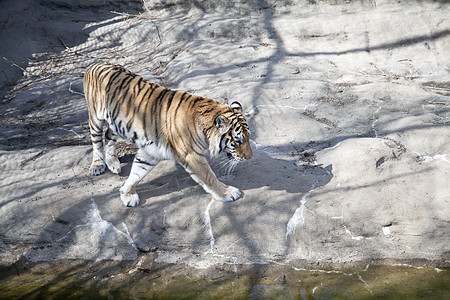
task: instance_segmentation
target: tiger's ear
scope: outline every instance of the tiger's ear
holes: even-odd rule
[[[229,119],[223,115],[219,115],[215,118],[214,122],[216,126],[219,130],[220,131],[226,131],[223,129],[228,129],[228,126],[230,123]]]
[[[238,112],[241,113],[242,113],[242,107],[240,103],[236,101],[234,101],[230,106],[233,110]]]

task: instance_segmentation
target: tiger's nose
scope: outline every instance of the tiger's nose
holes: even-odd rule
[[[246,160],[251,159],[253,155],[252,150],[250,146],[250,145],[249,143],[246,147],[246,149],[244,149],[243,154],[244,152],[244,157]]]
[[[245,157],[247,159],[251,159],[253,155],[251,148],[249,152]]]

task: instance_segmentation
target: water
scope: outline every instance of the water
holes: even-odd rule
[[[368,265],[350,269],[330,270],[315,269],[299,270],[289,266],[271,265],[241,266],[220,266],[210,269],[195,269],[180,265],[164,265],[151,262],[137,265],[133,263],[97,262],[68,262],[30,264],[26,262],[0,267],[0,299],[450,299],[450,268],[421,268],[406,266],[382,266]]]

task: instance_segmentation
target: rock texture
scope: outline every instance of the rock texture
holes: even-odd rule
[[[2,102],[0,108],[0,261],[9,263],[24,258],[34,262],[64,259],[104,260],[135,260],[143,252],[157,252],[156,262],[181,263],[204,268],[223,263],[232,264],[277,263],[299,266],[305,263],[347,264],[371,260],[396,262],[426,260],[435,265],[449,266],[450,173],[450,20],[446,1],[373,1],[361,4],[342,1],[295,2],[287,1],[194,1],[143,1],[60,1],[45,0],[38,2],[3,1],[0,5],[2,44],[0,48]],[[82,75],[86,67],[97,61],[117,62],[159,84],[228,102],[240,101],[247,114],[252,134],[253,159],[237,166],[231,175],[217,162],[211,163],[220,179],[243,190],[245,196],[233,203],[215,202],[181,168],[170,161],[160,163],[138,187],[142,203],[136,208],[124,207],[119,198],[119,189],[128,174],[135,149],[124,143],[119,144],[123,173],[90,177],[88,170],[92,153],[89,138],[87,110],[82,93]]]

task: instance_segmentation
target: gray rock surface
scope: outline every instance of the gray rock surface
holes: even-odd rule
[[[97,1],[45,1],[4,1],[0,4],[1,24],[1,89],[5,97],[0,107],[0,261],[6,263],[25,258],[34,262],[64,259],[106,260],[135,260],[144,252],[157,252],[156,262],[182,263],[201,268],[221,264],[281,263],[295,266],[319,262],[336,265],[374,260],[395,262],[426,260],[435,265],[449,266],[450,236],[450,126],[450,26],[449,5],[443,1],[369,1],[363,4],[340,1],[297,2],[285,1],[198,1],[187,4],[183,1]],[[119,198],[119,189],[128,174],[135,149],[122,142],[120,146],[122,171],[119,176],[109,172],[97,177],[90,176],[88,170],[92,154],[89,138],[87,110],[82,93],[82,75],[86,67],[97,61],[117,62],[159,84],[228,102],[241,101],[247,114],[252,135],[253,159],[237,166],[231,175],[217,162],[211,162],[220,180],[243,189],[244,197],[233,203],[217,203],[197,185],[182,168],[172,162],[161,162],[138,186],[142,204],[135,208],[124,207]]]

